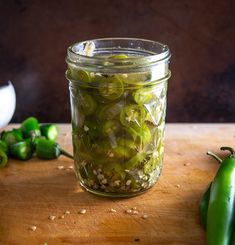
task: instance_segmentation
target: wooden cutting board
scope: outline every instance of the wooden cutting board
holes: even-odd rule
[[[73,170],[69,168],[74,163],[70,160],[62,157],[57,160],[43,161],[35,158],[26,162],[10,160],[9,167],[0,170],[0,245],[41,245],[92,244],[96,245],[101,244],[105,245],[112,244],[142,244],[149,245],[153,244],[166,245],[170,244],[201,245],[205,244],[205,233],[199,224],[198,207],[200,198],[206,187],[214,175],[218,166],[216,162],[205,154],[209,149],[222,156],[219,147],[223,145],[235,146],[235,124],[168,124],[166,128],[166,141],[165,158],[163,172],[157,184],[143,195],[127,199],[110,199],[98,197],[83,191],[77,182]],[[72,150],[70,125],[59,125],[60,131],[59,143],[68,151]],[[138,214],[134,215],[125,213],[125,210],[136,207]],[[86,209],[86,214],[79,214],[79,210]],[[37,226],[35,231],[29,230],[30,226]],[[56,216],[55,220],[50,220],[48,216]],[[64,170],[59,170],[57,166],[64,166]],[[141,216],[145,214],[149,216],[145,219]],[[116,213],[111,212],[110,209],[115,209]],[[59,219],[62,214],[66,217]],[[65,211],[71,212],[64,215]]]

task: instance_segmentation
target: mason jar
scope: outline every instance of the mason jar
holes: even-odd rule
[[[68,67],[65,75],[69,82],[72,120],[72,132],[75,168],[76,175],[82,187],[88,191],[102,196],[121,197],[133,196],[144,192],[155,184],[160,175],[163,164],[166,104],[167,82],[170,76],[170,72],[168,68],[170,56],[170,52],[167,46],[158,42],[147,40],[131,38],[106,38],[79,42],[68,47],[66,60]]]

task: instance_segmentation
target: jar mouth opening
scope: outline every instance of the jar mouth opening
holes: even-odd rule
[[[168,61],[171,55],[168,46],[158,42],[145,39],[133,38],[121,38],[105,38],[88,40],[75,43],[70,46],[67,51],[67,62],[71,62],[76,64],[81,63],[94,64],[104,66],[116,66],[123,67],[121,66],[140,65],[149,65]],[[112,57],[113,55],[117,55],[119,54],[126,54],[128,57],[124,59],[117,59]]]

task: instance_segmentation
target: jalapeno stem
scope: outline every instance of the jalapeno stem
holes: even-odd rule
[[[60,153],[63,155],[67,156],[69,158],[74,159],[73,156],[64,150],[62,149],[60,149]]]
[[[229,152],[233,155],[235,155],[235,150],[233,148],[229,147],[224,146],[226,147],[221,147],[220,150],[225,151],[226,150],[231,151]]]
[[[212,157],[220,163],[222,162],[222,159],[220,158],[212,152],[210,151],[208,151],[207,154],[208,155]]]

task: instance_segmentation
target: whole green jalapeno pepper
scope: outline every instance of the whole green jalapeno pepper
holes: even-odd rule
[[[209,203],[207,217],[207,245],[226,245],[230,244],[232,238],[232,234],[235,223],[235,152],[232,148],[228,147],[221,147],[221,150],[229,150],[231,154],[224,159],[221,163],[221,165],[212,183],[211,187]]]
[[[204,193],[200,201],[199,208],[200,221],[204,229],[205,228],[206,230],[207,220],[207,215],[209,202],[210,196],[211,187],[212,183],[210,183],[208,187]],[[223,161],[218,157],[218,156],[211,152],[206,152],[208,153],[206,154],[211,156],[220,163]]]
[[[69,158],[73,159],[73,156],[71,155],[67,152],[60,148],[59,144],[53,141],[45,139],[38,139],[36,146],[36,154],[38,158],[47,159],[55,159],[59,157],[61,155],[63,155]]]
[[[204,229],[205,228],[206,230],[207,222],[207,215],[209,202],[210,196],[211,184],[213,183],[210,183],[209,187],[207,189],[204,193],[200,201],[199,208],[200,221]]]

